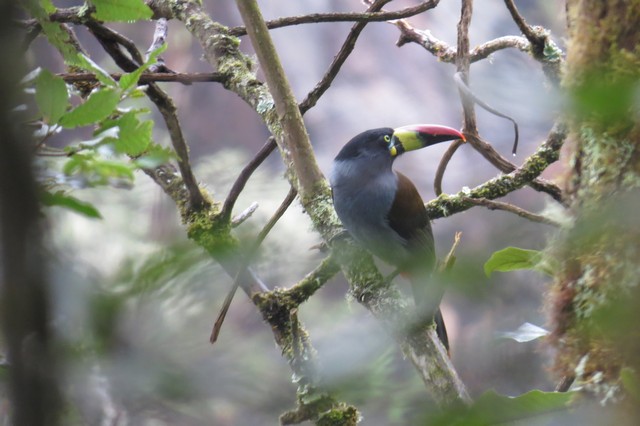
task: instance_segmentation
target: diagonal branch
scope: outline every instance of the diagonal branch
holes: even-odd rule
[[[300,110],[303,115],[317,103],[318,99],[322,96],[329,87],[339,72],[342,66],[355,47],[356,41],[368,22],[357,22],[352,28],[349,33],[339,52],[334,58],[328,70],[321,80],[300,104]],[[377,12],[386,4],[392,0],[377,0],[369,7],[368,12]]]
[[[525,160],[522,166],[507,174],[494,178],[475,188],[463,190],[454,195],[443,194],[426,204],[427,210],[430,218],[435,219],[452,215],[468,209],[474,205],[470,199],[494,199],[502,197],[530,183],[542,173],[548,166],[559,158],[559,153],[568,131],[565,122],[559,121],[553,127],[547,138],[531,156]]]
[[[210,343],[215,343],[219,335],[223,323],[231,303],[240,284],[241,275],[240,271],[246,270],[254,260],[259,248],[266,237],[271,230],[290,206],[297,195],[295,188],[291,187],[287,195],[278,208],[260,232],[246,254],[240,265],[239,270],[234,279],[232,286],[227,295],[223,303],[222,307],[216,320],[210,338]],[[270,145],[268,140],[267,145]]]
[[[263,146],[243,169],[234,183],[225,201],[220,214],[223,221],[228,221],[230,220],[233,208],[238,197],[244,188],[249,179],[255,171],[274,150],[277,146],[273,137],[270,137]]]

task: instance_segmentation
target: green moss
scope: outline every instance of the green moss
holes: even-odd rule
[[[353,406],[342,404],[341,405],[326,412],[321,415],[316,423],[319,426],[352,426],[357,424],[360,420],[360,416],[357,410]]]

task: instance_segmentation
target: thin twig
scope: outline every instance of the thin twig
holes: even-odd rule
[[[509,203],[491,200],[484,198],[467,198],[463,199],[477,206],[482,206],[486,207],[490,210],[501,210],[513,213],[519,216],[534,222],[542,223],[557,227],[561,224],[545,216],[533,213]]]
[[[214,344],[217,340],[226,315],[237,290],[240,285],[240,279],[242,272],[247,269],[255,256],[260,246],[268,234],[289,207],[297,195],[296,190],[292,185],[287,195],[273,215],[257,236],[256,239],[244,258],[236,275],[232,286],[224,300],[222,307],[214,324],[210,338],[210,343]]]
[[[456,232],[454,235],[454,241],[450,249],[445,258],[438,267],[438,273],[442,274],[450,270],[453,266],[455,262],[456,258],[455,253],[460,242],[462,236],[462,232]]]
[[[448,148],[443,155],[438,165],[435,176],[434,183],[434,190],[436,195],[439,196],[442,192],[442,182],[444,174],[449,162],[459,147],[465,142],[459,139],[451,143]]]
[[[227,77],[225,74],[217,72],[209,73],[179,73],[157,72],[144,72],[140,77],[138,84],[142,85],[154,82],[177,82],[185,84],[189,84],[199,82],[213,82],[224,83]],[[83,72],[84,73],[59,73],[57,75],[63,78],[67,83],[80,82],[97,82],[96,74]],[[123,73],[111,73],[110,76],[117,81],[122,77]]]
[[[339,72],[342,66],[354,49],[356,41],[368,22],[357,22],[351,29],[344,43],[321,80],[300,104],[300,112],[303,114],[315,105],[319,99],[329,87]],[[367,12],[376,12],[391,0],[377,0],[368,8]]]
[[[244,188],[249,179],[255,171],[274,150],[277,146],[274,137],[270,137],[256,154],[243,169],[238,176],[225,200],[224,204],[221,211],[220,216],[223,220],[228,222],[230,220],[233,208],[236,202],[238,197]]]
[[[347,22],[381,22],[411,17],[435,7],[439,1],[429,0],[415,6],[410,7],[397,11],[386,11],[376,12],[369,10],[364,13],[317,13],[301,16],[285,17],[266,22],[268,29],[274,29],[296,25],[312,23]],[[241,36],[246,35],[246,28],[241,26],[229,28],[229,34],[236,36]]]

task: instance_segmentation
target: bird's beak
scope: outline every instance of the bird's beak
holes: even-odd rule
[[[422,148],[446,141],[460,139],[466,142],[465,136],[457,130],[444,126],[419,124],[405,126],[394,129],[393,135],[389,144],[389,150],[392,157],[397,156],[405,152]]]

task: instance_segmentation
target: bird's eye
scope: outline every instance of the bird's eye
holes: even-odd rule
[[[390,142],[391,138],[389,135],[385,135],[384,137],[384,141],[386,142]]]

